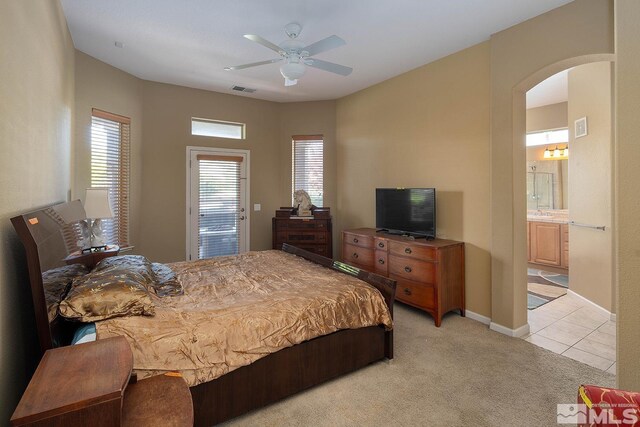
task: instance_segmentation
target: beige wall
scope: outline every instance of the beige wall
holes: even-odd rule
[[[142,188],[142,200],[139,251],[150,259],[162,262],[184,260],[186,249],[186,146],[229,148],[250,150],[250,243],[252,251],[271,248],[271,218],[284,199],[280,189],[281,160],[279,138],[280,126],[278,110],[278,104],[249,98],[145,81],[144,90],[142,166],[141,176]],[[246,140],[234,140],[191,135],[191,117],[246,123]],[[253,203],[259,203],[263,206],[261,212],[252,212]]]
[[[629,390],[640,391],[640,287],[638,283],[640,276],[640,222],[637,215],[640,210],[640,197],[637,197],[637,188],[640,181],[640,145],[639,141],[640,129],[640,102],[640,81],[638,77],[640,73],[640,2],[633,0],[617,0],[615,12],[616,20],[616,48],[617,56],[615,80],[616,118],[616,154],[615,158],[616,206],[616,250],[617,258],[615,258],[618,285],[617,290],[617,379],[619,387]]]
[[[74,189],[74,197],[84,198],[84,189],[89,186],[90,154],[90,124],[92,107],[131,117],[132,121],[131,212],[131,241],[135,246],[134,251],[157,261],[185,260],[186,244],[186,146],[245,149],[250,151],[251,164],[250,177],[250,246],[252,250],[271,249],[271,219],[278,207],[291,205],[291,136],[297,134],[323,134],[325,138],[325,187],[327,206],[335,205],[336,196],[335,165],[335,101],[288,103],[283,104],[141,80],[80,52],[76,52],[76,131],[77,135]],[[191,135],[190,122],[192,117],[207,118],[247,123],[247,136],[246,140],[232,140]],[[257,203],[261,204],[261,211],[254,212],[252,206]]]
[[[571,207],[571,219],[579,223],[606,226],[605,231],[571,226],[570,231],[569,263],[570,267],[569,288],[609,311],[614,311],[612,299],[612,209],[613,197],[612,174],[612,65],[609,61],[577,66],[569,72],[569,123],[574,123],[576,119],[587,116],[588,122],[588,135],[575,140],[573,125],[570,129],[571,150],[569,160],[569,203]]]
[[[570,67],[598,60],[609,60],[613,58],[613,1],[601,0],[578,0],[493,35],[490,42],[491,50],[491,178],[492,320],[497,328],[504,326],[519,334],[527,333],[526,284],[527,269],[525,174],[522,173],[526,160],[525,148],[526,118],[526,91],[550,76]]]
[[[483,43],[339,100],[337,106],[337,227],[338,231],[348,227],[375,227],[375,187],[435,187],[437,192],[437,236],[466,241],[466,299],[467,309],[485,316],[491,314],[490,297],[489,151],[489,43]]]
[[[527,132],[531,132],[555,129],[567,127],[568,102],[563,102],[529,109],[526,110],[526,128]]]
[[[0,418],[6,424],[35,367],[39,350],[23,249],[11,225],[9,218],[25,211],[56,202],[66,200],[70,185],[72,127],[74,103],[73,88],[74,76],[73,45],[58,1],[35,2],[19,1],[2,1],[0,5],[0,121],[0,143],[2,148],[0,158],[0,302]]]
[[[330,207],[335,221],[335,211],[337,197],[336,174],[336,101],[323,101],[319,102],[309,102],[287,103],[280,104],[280,116],[281,130],[280,134],[281,172],[281,194],[283,198],[281,202],[282,206],[291,206],[292,187],[291,138],[294,135],[309,135],[322,134],[324,138],[324,173],[323,177],[324,195],[324,203],[326,207]],[[334,256],[339,244],[339,234],[334,226],[333,233]]]
[[[142,142],[142,81],[137,78],[93,58],[76,50],[75,61],[76,72],[75,85],[75,146],[74,150],[76,159],[74,171],[72,198],[84,200],[86,188],[91,187],[90,175],[91,135],[91,110],[95,108],[131,118],[130,135],[131,174],[130,179],[130,231],[130,243],[135,247],[140,244],[140,226],[141,188]]]

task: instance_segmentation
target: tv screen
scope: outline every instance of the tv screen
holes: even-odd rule
[[[378,188],[376,192],[376,228],[388,230],[393,233],[405,233],[431,237],[435,237],[436,223],[436,201],[434,188],[408,188],[404,189]]]

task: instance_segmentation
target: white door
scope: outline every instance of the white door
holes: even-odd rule
[[[249,167],[249,150],[218,149],[187,147],[188,168],[187,223],[187,259],[192,260],[209,258],[217,256],[238,254],[249,250],[249,201],[248,197],[249,191],[248,173]]]

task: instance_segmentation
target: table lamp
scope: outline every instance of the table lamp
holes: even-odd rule
[[[86,214],[86,226],[90,234],[89,245],[85,244],[83,251],[99,251],[106,249],[106,243],[104,239],[101,220],[113,217],[113,212],[110,204],[108,190],[107,188],[87,188],[84,206]]]

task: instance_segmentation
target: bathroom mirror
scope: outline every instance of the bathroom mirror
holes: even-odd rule
[[[526,193],[527,197],[527,210],[549,210],[568,209],[568,195],[567,191],[568,177],[568,162],[565,158],[564,160],[535,160],[527,161],[527,177],[526,181],[527,189]]]

